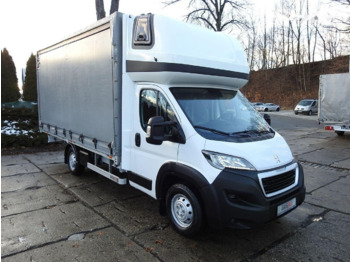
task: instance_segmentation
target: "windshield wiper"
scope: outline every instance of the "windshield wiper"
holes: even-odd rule
[[[269,130],[265,130],[261,131],[257,130],[244,130],[246,131],[234,132],[229,135],[254,135],[252,134],[259,135],[268,133],[272,132]]]
[[[230,136],[230,133],[229,133],[222,131],[211,128],[206,127],[202,126],[195,125],[194,128],[202,129],[205,130],[209,131],[213,133],[222,134],[220,135]]]

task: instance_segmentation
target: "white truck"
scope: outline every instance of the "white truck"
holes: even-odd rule
[[[63,157],[73,175],[80,175],[87,167],[119,184],[132,186],[159,200],[161,215],[167,214],[175,230],[184,236],[192,236],[199,232],[205,223],[217,228],[250,228],[267,222],[286,214],[302,203],[305,197],[304,179],[302,166],[295,160],[285,140],[272,129],[239,91],[248,81],[249,71],[244,51],[238,42],[230,36],[185,23],[159,15],[148,14],[134,17],[123,13],[116,13],[106,18],[56,44],[37,52],[37,65],[39,108],[39,125],[42,132],[46,132],[52,140],[64,140],[67,144]]]
[[[325,123],[325,130],[334,131],[338,136],[343,136],[345,132],[350,132],[350,73],[342,73],[340,74],[329,74],[320,76],[319,89],[319,100],[318,117],[319,123]]]

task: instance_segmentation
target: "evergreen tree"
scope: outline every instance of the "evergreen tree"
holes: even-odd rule
[[[16,101],[20,98],[20,94],[18,86],[18,80],[16,74],[16,69],[13,60],[8,51],[5,47],[1,52],[1,102],[9,102]]]
[[[24,82],[23,87],[23,99],[27,101],[37,101],[37,84],[36,65],[36,58],[32,53],[31,55],[27,62],[26,69],[26,73]]]

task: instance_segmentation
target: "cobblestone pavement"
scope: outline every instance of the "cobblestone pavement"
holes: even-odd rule
[[[261,228],[250,230],[229,230],[217,231],[207,228],[204,232],[194,239],[185,238],[175,233],[171,227],[167,218],[159,215],[157,201],[142,193],[128,186],[120,186],[91,171],[80,177],[69,175],[67,166],[63,162],[63,152],[42,153],[2,156],[1,165],[1,261],[177,261],[345,261],[349,261],[350,253],[350,135],[339,137],[333,133],[311,128],[289,131],[283,130],[279,131],[287,140],[296,158],[300,160],[304,168],[307,193],[305,203],[289,214]]]

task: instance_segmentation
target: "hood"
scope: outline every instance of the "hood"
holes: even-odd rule
[[[255,167],[257,171],[261,171],[275,168],[289,163],[293,160],[293,156],[289,147],[283,137],[276,132],[274,138],[262,141],[241,143],[225,142],[209,140],[206,140],[205,146],[205,150],[216,152],[239,157],[243,158],[247,160]]]
[[[297,109],[301,109],[305,110],[306,108],[306,110],[310,109],[311,105],[304,106],[300,105],[298,105],[294,108]]]

